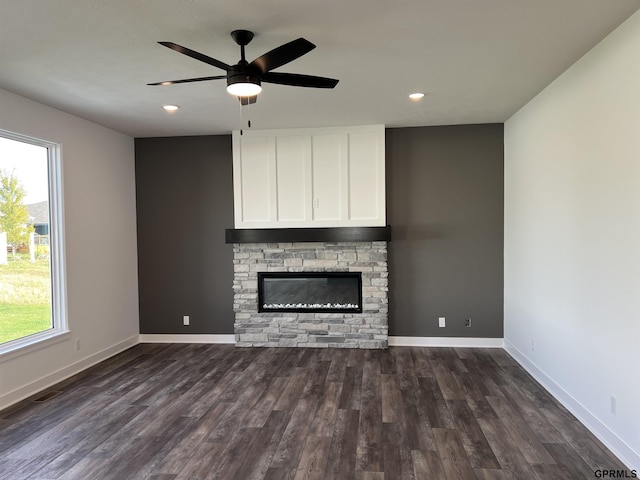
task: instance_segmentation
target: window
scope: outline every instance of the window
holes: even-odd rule
[[[60,145],[46,141],[0,130],[0,355],[59,339],[68,331],[66,312],[63,235]]]

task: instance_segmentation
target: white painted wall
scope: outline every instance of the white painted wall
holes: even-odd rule
[[[505,347],[514,355],[630,466],[640,470],[640,12],[633,16],[505,123]],[[617,397],[617,414],[611,413],[611,396]]]
[[[71,338],[20,356],[0,359],[0,409],[61,379],[136,343],[139,331],[138,318],[136,221],[135,209],[134,143],[133,138],[0,89],[0,128],[62,144],[65,219],[67,298]],[[80,351],[75,350],[76,339],[80,339]]]

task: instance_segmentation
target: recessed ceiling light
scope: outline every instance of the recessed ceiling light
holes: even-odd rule
[[[416,101],[420,100],[424,97],[424,93],[416,92],[417,93],[413,93],[409,94],[409,98],[414,101]]]
[[[163,105],[162,108],[169,112],[173,112],[178,110],[180,107],[176,105]]]

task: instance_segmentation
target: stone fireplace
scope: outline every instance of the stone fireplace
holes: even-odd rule
[[[234,330],[237,346],[368,348],[388,348],[388,290],[387,241],[358,241],[318,242],[300,241],[302,242],[233,243],[234,265],[234,309],[235,315]],[[326,311],[322,308],[313,308],[306,312],[304,308],[277,309],[285,311],[264,311],[264,305],[259,305],[258,290],[258,276],[271,276],[275,273],[296,274],[311,273],[306,277],[331,277],[331,273],[357,272],[361,290],[361,311],[346,311],[339,299],[326,302],[338,305],[338,311]],[[286,282],[277,288],[287,288]],[[293,279],[299,275],[288,275]]]
[[[234,332],[237,346],[386,348],[388,344],[388,297],[387,242],[391,240],[391,227],[386,224],[385,127],[380,124],[342,127],[233,131],[234,228],[225,230],[226,243],[234,245]],[[276,296],[266,301],[258,282],[275,273],[283,274],[279,282],[268,286]],[[357,273],[358,291],[345,294],[347,276],[335,274]]]

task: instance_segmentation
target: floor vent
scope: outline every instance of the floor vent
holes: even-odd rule
[[[32,401],[36,403],[42,403],[47,401],[61,393],[60,391],[50,391],[38,397],[33,400]]]

